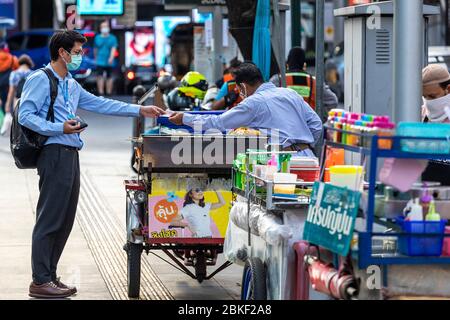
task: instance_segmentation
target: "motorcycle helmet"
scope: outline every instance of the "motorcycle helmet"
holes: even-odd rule
[[[192,98],[191,98],[187,96],[183,93],[178,90],[181,88],[176,88],[169,92],[169,93],[167,97],[167,101],[169,109],[173,111],[186,111],[191,110],[194,103]]]
[[[192,71],[186,74],[182,79],[180,84],[179,91],[187,96],[195,99],[196,98],[203,100],[208,89],[208,83],[204,75],[198,72]]]

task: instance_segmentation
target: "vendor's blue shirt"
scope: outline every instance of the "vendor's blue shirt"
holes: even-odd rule
[[[79,134],[63,134],[63,123],[69,119],[69,115],[74,114],[75,116],[78,106],[82,109],[98,113],[121,116],[139,116],[140,106],[98,97],[84,90],[78,82],[72,78],[70,73],[63,79],[57,74],[49,64],[46,68],[51,69],[59,82],[58,87],[58,95],[54,104],[54,109],[55,123],[46,120],[51,98],[50,97],[50,83],[48,77],[42,70],[38,70],[29,75],[24,85],[21,97],[21,101],[19,111],[19,123],[28,128],[43,135],[50,136],[45,144],[60,144],[80,148],[84,145]],[[65,92],[67,92],[67,103],[65,97]]]
[[[109,64],[109,59],[111,55],[111,50],[112,48],[116,48],[118,47],[118,43],[117,39],[114,35],[110,34],[106,37],[99,34],[94,39],[94,46],[97,50],[96,62],[98,66],[105,67],[110,67],[113,65]]]
[[[296,143],[315,144],[319,140],[322,130],[322,121],[316,113],[294,90],[287,88],[279,88],[271,83],[265,83],[259,87],[253,95],[243,100],[240,104],[219,116],[215,115],[203,116],[205,115],[194,115],[185,113],[183,117],[183,123],[192,127],[201,126],[201,130],[217,129],[223,132],[227,130],[242,127],[256,128],[269,135],[273,143],[277,142],[272,139],[277,129],[279,136],[279,143],[286,147]],[[303,154],[308,155],[312,155],[309,149]]]

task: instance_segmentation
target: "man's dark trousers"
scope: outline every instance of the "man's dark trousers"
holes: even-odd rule
[[[78,151],[76,149],[56,144],[51,144],[44,147],[39,157],[37,165],[37,169],[39,177],[39,188],[40,194],[37,206],[36,217],[36,223],[33,231],[32,242],[32,259],[33,281],[38,284],[46,283],[55,280],[57,276],[57,265],[73,226],[77,207],[80,185],[80,175]]]

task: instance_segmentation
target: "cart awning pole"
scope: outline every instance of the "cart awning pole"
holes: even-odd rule
[[[394,57],[393,94],[394,122],[411,121],[413,122],[420,121],[420,108],[422,104],[422,81],[421,70],[423,65],[424,43],[424,39],[423,0],[394,0],[394,38],[393,43]]]

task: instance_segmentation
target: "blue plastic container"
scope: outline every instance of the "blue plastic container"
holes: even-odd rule
[[[397,136],[399,136],[433,138],[440,138],[445,140],[414,139],[401,139],[401,150],[407,152],[422,153],[443,154],[450,153],[450,124],[438,123],[430,123],[408,122],[402,122],[398,124],[397,131]]]
[[[413,235],[409,235],[399,236],[399,242],[398,244],[399,252],[405,255],[412,256],[441,256],[443,244],[445,228],[447,220],[435,221],[405,221],[402,217],[396,221],[401,225],[403,232],[415,234]],[[432,234],[443,235],[441,236],[432,236],[420,235],[422,234]]]
[[[180,125],[176,125],[169,121],[169,117],[166,115],[157,118],[157,124],[171,129],[181,130],[186,130],[191,133],[195,132],[194,131],[192,127],[184,125],[178,126]],[[197,115],[219,115],[225,112],[226,111],[188,111],[190,112],[185,112],[185,113]]]

